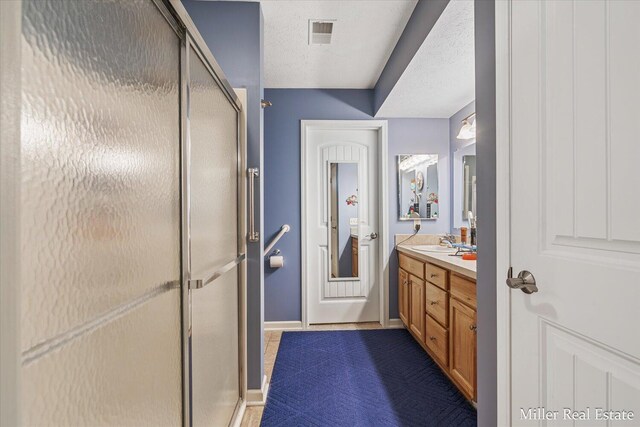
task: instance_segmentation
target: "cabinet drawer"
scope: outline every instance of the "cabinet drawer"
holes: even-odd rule
[[[430,283],[426,283],[425,293],[426,297],[425,307],[428,314],[442,325],[446,327],[448,324],[448,294],[443,290]]]
[[[473,281],[454,274],[451,274],[451,283],[450,292],[452,296],[464,303],[474,308],[476,307],[476,283]]]
[[[447,270],[443,269],[432,264],[427,263],[425,266],[426,280],[447,291],[448,280],[447,282]]]
[[[448,339],[448,331],[427,314],[425,318],[425,344],[432,352],[438,360],[444,367],[448,367],[448,350],[449,346]]]
[[[401,253],[399,255],[399,263],[400,267],[408,272],[413,275],[419,278],[424,279],[424,263],[409,257]]]

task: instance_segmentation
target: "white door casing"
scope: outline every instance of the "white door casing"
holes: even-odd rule
[[[499,404],[503,396],[511,399],[510,407],[501,406],[500,417],[514,425],[571,425],[564,408],[579,412],[569,416],[588,417],[594,425],[637,425],[640,421],[640,336],[636,322],[640,291],[637,278],[640,271],[640,203],[637,193],[640,176],[640,146],[636,139],[640,92],[640,26],[640,2],[610,1],[560,1],[536,2],[517,1],[497,5],[498,147],[498,179],[508,177],[508,154],[501,145],[510,143],[511,174],[510,203],[511,226],[503,215],[498,216],[498,243],[510,233],[510,259],[515,273],[527,269],[535,275],[539,292],[529,295],[517,290],[505,291],[504,277],[498,282],[499,358],[510,371],[510,390],[500,379],[508,380],[508,372],[499,371]],[[598,408],[608,411],[634,411],[634,421],[604,422]],[[510,331],[499,320],[510,309]],[[551,411],[547,421],[540,421],[541,412],[535,407]],[[504,258],[498,260],[499,269],[504,267]]]
[[[386,198],[378,190],[386,186],[381,183],[380,154],[383,148],[386,153],[386,121],[302,121],[302,264],[303,324],[378,321],[384,323],[389,313],[385,308],[387,280],[383,280],[385,264],[382,260],[386,238],[370,239],[372,231],[381,235],[386,233],[385,227],[378,227],[382,221],[381,212]],[[330,173],[329,162],[358,163],[359,279],[329,280],[329,253],[328,240],[330,232],[329,221],[330,213],[329,194],[330,188],[329,179]]]

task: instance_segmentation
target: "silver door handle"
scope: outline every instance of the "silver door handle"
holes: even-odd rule
[[[248,238],[249,242],[259,242],[259,233],[255,229],[255,217],[254,213],[255,203],[255,178],[259,176],[259,170],[256,168],[250,168],[247,170],[248,176],[248,197],[249,201],[248,212],[249,229]]]
[[[510,266],[508,273],[508,277],[506,280],[506,285],[513,289],[518,289],[522,290],[525,294],[531,294],[539,291],[538,290],[535,278],[532,273],[526,270],[521,271],[516,278],[512,278],[512,269]]]
[[[372,232],[369,236],[371,240],[374,240],[378,238],[378,233]]]

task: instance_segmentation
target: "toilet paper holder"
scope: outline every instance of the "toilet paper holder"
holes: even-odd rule
[[[269,257],[269,266],[272,268],[280,268],[284,266],[284,257],[280,255],[280,251],[275,249]]]

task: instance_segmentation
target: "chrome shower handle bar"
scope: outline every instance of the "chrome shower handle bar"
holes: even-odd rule
[[[245,259],[246,255],[243,253],[233,260],[216,269],[205,279],[192,279],[188,281],[189,289],[199,289],[214,281],[221,276],[232,269],[239,264]]]
[[[259,242],[259,232],[255,230],[255,216],[254,212],[255,204],[255,178],[259,177],[259,170],[256,168],[250,168],[247,170],[248,176],[248,200],[249,198],[248,215],[249,229],[248,238],[249,242]]]

